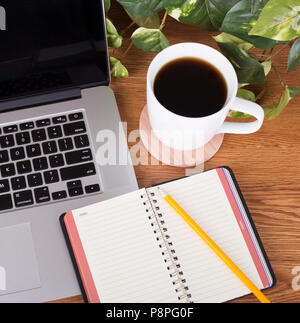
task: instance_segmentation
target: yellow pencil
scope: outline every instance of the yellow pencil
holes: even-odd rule
[[[262,303],[271,303],[269,299],[257,288],[254,284],[222,250],[218,246],[200,227],[187,213],[171,196],[165,193],[162,189],[158,188],[161,194],[164,199],[183,219],[202,239],[216,254],[232,271],[249,289],[258,299]]]

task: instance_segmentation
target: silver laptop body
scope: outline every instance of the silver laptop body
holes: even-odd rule
[[[44,302],[79,295],[80,290],[58,218],[67,211],[105,200],[138,189],[137,182],[130,159],[125,136],[113,92],[108,86],[109,80],[109,72],[102,0],[61,0],[57,2],[33,0],[10,0],[3,2],[7,14],[7,31],[0,31],[1,48],[7,46],[14,49],[0,55],[0,251],[0,302]],[[16,35],[16,31],[23,32],[25,21],[19,21],[17,26],[11,25],[19,16],[16,10],[23,13],[29,31],[35,30],[40,22],[42,32],[29,36],[28,45]],[[42,24],[42,20],[50,19],[49,13],[57,13],[56,21],[60,29],[50,30],[48,37],[46,25]],[[7,85],[24,84],[24,77],[29,87],[33,85],[29,92],[16,87],[16,93],[5,92],[10,90]],[[57,79],[56,71],[64,73],[61,87],[52,88]],[[52,34],[59,30],[73,41],[68,43],[62,35],[57,41]],[[50,83],[41,89],[34,87],[35,82],[46,82],[50,73]],[[50,41],[40,41],[40,48],[33,48],[43,33]],[[40,18],[31,23],[29,19],[38,15]],[[14,45],[8,37],[16,37]],[[17,50],[25,47],[24,53]],[[9,52],[13,58],[5,57]],[[78,26],[73,30],[74,23]],[[8,79],[11,74],[13,81]],[[58,75],[58,82],[62,81]]]

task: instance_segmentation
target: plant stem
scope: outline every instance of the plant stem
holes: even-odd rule
[[[286,42],[278,51],[273,54],[272,55],[274,48],[272,48],[270,54],[265,54],[266,51],[263,52],[263,54],[254,53],[250,52],[250,54],[256,56],[264,57],[268,58],[264,61],[268,61],[270,60],[274,57],[276,56],[289,46],[290,42]]]
[[[267,87],[265,86],[263,90],[256,96],[255,101],[256,102],[262,99],[262,98],[266,92]]]
[[[290,42],[286,42],[282,47],[283,48],[281,48],[276,52],[274,54],[270,54],[268,59],[267,60],[267,61],[271,60],[274,56],[276,56],[289,46]]]
[[[267,52],[267,50],[264,50],[262,54],[261,53],[260,62],[263,62],[263,57],[265,57]]]
[[[133,45],[132,41],[124,53],[121,55],[120,60],[122,60],[128,53],[133,46]],[[151,19],[151,17],[148,17],[143,24],[142,27],[146,26],[147,24]],[[128,29],[134,24],[137,22],[133,21],[133,22],[129,27],[128,25]]]
[[[132,41],[124,53],[121,55],[120,60],[122,60],[128,53],[133,46],[133,45]]]
[[[129,29],[136,24],[136,21],[132,21],[130,25],[126,27],[123,31],[121,31],[120,35],[123,36],[124,36]]]
[[[282,79],[280,74],[278,70],[274,64],[275,63],[272,63],[272,67],[274,70],[280,82],[281,86],[285,89],[286,85]]]
[[[160,30],[162,30],[165,26],[166,21],[168,14],[168,13],[166,10],[162,21],[162,22],[160,26]]]

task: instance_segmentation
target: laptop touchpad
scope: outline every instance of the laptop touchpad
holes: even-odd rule
[[[32,236],[30,223],[27,223],[10,227],[0,228],[0,296],[33,289],[41,287],[41,284],[36,254],[34,249],[34,245]]]

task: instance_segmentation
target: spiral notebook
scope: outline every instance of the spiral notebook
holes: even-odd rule
[[[164,201],[158,192],[157,187],[144,189],[67,213],[61,217],[61,222],[84,297],[87,302],[122,303],[226,302],[246,295],[250,292],[229,269]],[[201,174],[160,185],[162,189],[172,195],[190,215],[261,290],[275,285],[275,277],[231,169],[219,168]]]

